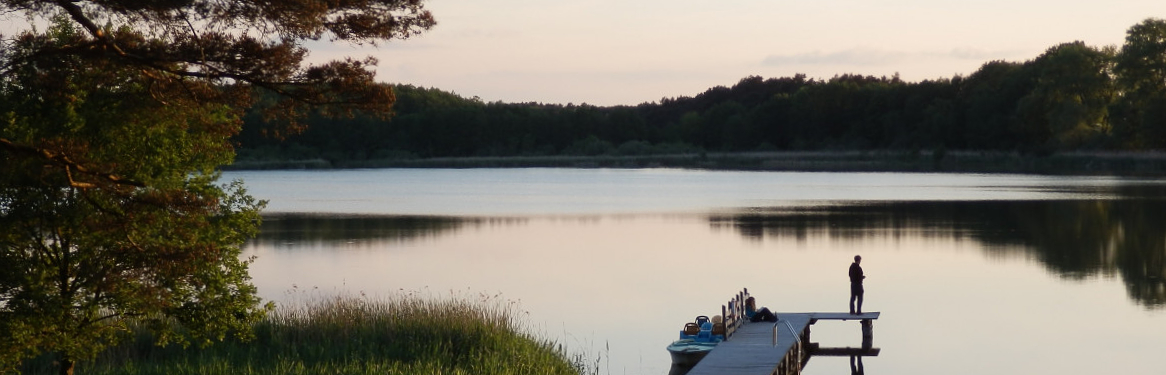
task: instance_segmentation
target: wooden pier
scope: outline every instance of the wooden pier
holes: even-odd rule
[[[738,323],[729,336],[688,371],[687,375],[799,375],[811,356],[877,356],[881,350],[873,347],[873,322],[880,316],[880,312],[870,312],[857,315],[847,313],[809,312],[805,313],[777,313],[778,322],[748,322],[743,316],[737,317],[744,323]],[[844,347],[824,348],[810,340],[810,326],[822,320],[859,321],[862,334],[862,346],[857,348]],[[749,295],[747,289],[730,302],[728,310],[722,306],[722,311],[731,310],[735,302],[743,302]]]

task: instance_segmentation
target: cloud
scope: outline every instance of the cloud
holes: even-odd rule
[[[993,51],[971,48],[958,48],[945,52],[932,54],[936,57],[939,57],[960,60],[966,60],[987,61],[997,59],[1001,59],[1021,57],[1026,59],[1035,57],[1037,56],[1021,56],[1024,52],[1018,50],[1004,51]]]
[[[1018,51],[990,51],[968,48],[958,48],[945,51],[917,51],[909,52],[873,49],[860,47],[825,53],[818,51],[797,54],[775,55],[769,55],[762,60],[762,65],[769,66],[810,65],[859,66],[879,66],[896,65],[919,60],[963,60],[986,61],[1016,57]]]
[[[771,66],[794,65],[886,65],[901,62],[907,57],[907,53],[892,51],[885,51],[862,48],[853,48],[853,49],[824,53],[817,51],[805,53],[788,55],[769,55],[762,61],[763,65]]]

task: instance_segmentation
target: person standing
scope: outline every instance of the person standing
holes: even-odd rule
[[[863,280],[865,277],[862,269],[860,265],[862,256],[856,255],[853,262],[850,267],[849,271],[849,275],[851,286],[851,293],[849,306],[851,314],[862,314],[862,307],[864,290],[863,287]],[[857,299],[857,309],[855,303]]]

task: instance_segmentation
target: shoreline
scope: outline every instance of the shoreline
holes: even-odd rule
[[[806,152],[693,153],[656,155],[540,156],[474,157],[454,157],[411,159],[396,159],[332,162],[321,159],[267,161],[240,161],[222,169],[227,170],[284,170],[307,169],[397,168],[674,168],[720,170],[823,172],[911,172],[1062,175],[1152,177],[1166,177],[1166,153],[1154,152],[1123,153],[1113,152],[1085,152],[1059,153],[1045,156],[1025,155],[1013,152],[939,151],[816,151]]]

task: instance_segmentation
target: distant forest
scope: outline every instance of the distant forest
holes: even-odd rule
[[[824,81],[800,75],[779,78],[745,77],[731,87],[718,86],[692,97],[683,96],[632,106],[597,107],[593,105],[485,102],[436,89],[402,85],[393,86],[397,98],[392,119],[383,119],[358,113],[350,118],[308,117],[304,132],[284,137],[269,137],[264,130],[271,127],[257,113],[248,115],[238,138],[240,162],[318,159],[339,166],[362,161],[446,157],[585,155],[635,155],[710,152],[841,150],[977,150],[1042,155],[1065,151],[1102,150],[1145,151],[1166,149],[1166,20],[1148,19],[1130,28],[1124,46],[1092,47],[1080,42],[1059,44],[1027,62],[990,61],[970,75],[908,83],[898,78],[842,74]]]

